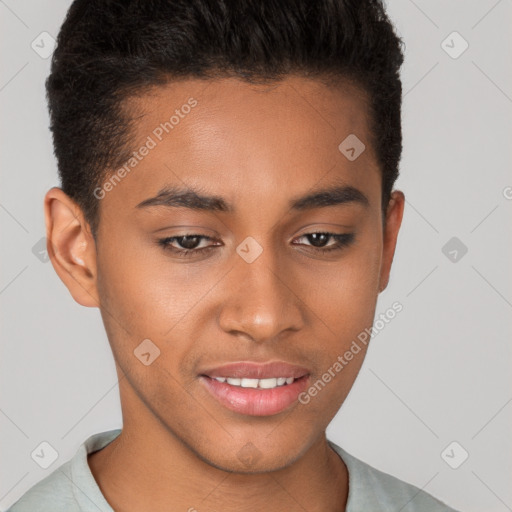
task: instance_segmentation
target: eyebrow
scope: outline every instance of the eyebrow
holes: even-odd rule
[[[218,195],[208,195],[199,190],[189,187],[169,186],[160,190],[156,196],[147,199],[138,204],[135,208],[143,208],[159,206],[170,207],[179,207],[197,210],[232,213],[236,210],[234,206]],[[306,195],[289,200],[289,209],[296,211],[302,211],[333,206],[350,203],[356,203],[368,207],[370,203],[366,195],[357,188],[347,185],[342,185],[318,190]]]

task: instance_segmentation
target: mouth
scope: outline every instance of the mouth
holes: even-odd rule
[[[240,414],[256,416],[268,416],[278,414],[289,408],[297,401],[298,397],[307,387],[310,374],[306,368],[301,367],[282,362],[275,362],[263,364],[251,362],[240,362],[206,370],[199,375],[199,379],[214,399],[224,407]]]
[[[229,385],[243,388],[266,389],[273,389],[277,387],[288,385],[292,384],[296,379],[292,377],[284,378],[286,377],[275,377],[263,379],[247,378],[219,377],[214,377],[215,380],[222,383],[227,382]]]

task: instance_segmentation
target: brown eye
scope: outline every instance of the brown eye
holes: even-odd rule
[[[302,235],[298,238],[306,238],[313,248],[315,250],[321,252],[328,252],[342,249],[352,243],[355,237],[355,233],[349,233],[339,234],[323,232],[319,232],[315,233],[311,233]],[[326,245],[330,239],[334,240],[333,244]],[[302,243],[297,245],[303,245]]]
[[[168,250],[180,256],[192,255],[208,251],[214,248],[214,245],[209,245],[205,247],[198,248],[198,245],[203,241],[213,241],[213,239],[204,235],[192,234],[183,235],[163,238],[158,240],[158,244],[166,250]]]

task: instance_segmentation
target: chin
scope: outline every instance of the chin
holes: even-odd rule
[[[245,475],[263,474],[284,469],[293,463],[293,460],[285,460],[281,457],[273,457],[270,453],[268,457],[263,457],[258,461],[249,463],[246,461],[240,461],[237,457],[229,459],[220,456],[218,459],[209,459],[203,458],[203,461],[211,466],[223,471],[236,474]]]
[[[243,474],[251,474],[266,473],[281,470],[291,465],[301,456],[301,452],[295,452],[300,443],[293,443],[293,449],[286,449],[287,447],[282,445],[278,448],[272,449],[267,445],[260,449],[250,441],[242,445],[240,449],[233,451],[233,446],[239,443],[233,443],[225,449],[216,448],[214,452],[204,452],[195,451],[196,455],[203,461],[209,465],[223,471],[232,473]]]

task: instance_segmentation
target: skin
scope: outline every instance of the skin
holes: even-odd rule
[[[348,493],[348,472],[342,460],[328,445],[324,431],[348,395],[365,357],[364,349],[306,405],[296,402],[279,414],[258,417],[236,413],[219,404],[202,386],[198,377],[201,369],[229,362],[249,360],[261,362],[282,360],[308,368],[313,383],[346,351],[360,332],[372,325],[378,295],[387,285],[404,207],[404,193],[394,190],[383,227],[380,171],[369,140],[366,95],[349,85],[336,87],[294,75],[270,86],[251,85],[233,78],[205,81],[189,80],[162,86],[126,103],[135,120],[133,150],[139,148],[154,129],[192,96],[199,103],[100,202],[100,224],[95,241],[79,207],[57,187],[49,190],[44,201],[51,263],[75,300],[86,307],[99,307],[116,362],[124,423],[122,434],[104,449],[88,456],[90,468],[108,502],[117,511],[165,510],[280,511],[344,511]],[[138,203],[155,196],[164,185],[201,186],[203,192],[220,196],[233,205],[234,213],[162,206],[137,209]],[[368,197],[369,205],[354,202],[302,211],[290,211],[289,200],[341,183],[356,187]],[[190,233],[209,236],[221,243],[208,253],[183,259],[158,244],[158,239]],[[355,233],[354,243],[329,253],[317,253],[308,233]],[[337,147],[351,132],[367,145],[356,161],[349,161]],[[160,356],[146,367],[133,353],[143,339],[150,339],[160,350]],[[235,250],[250,235],[264,249],[256,260],[248,264]],[[247,464],[238,455],[244,447],[256,456]],[[196,247],[216,244],[203,239]]]

